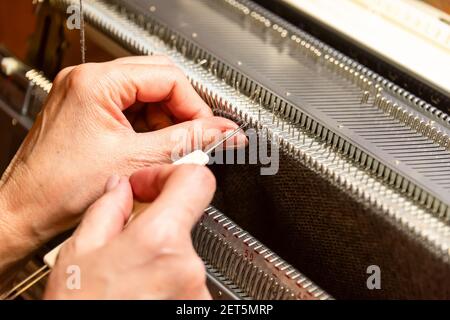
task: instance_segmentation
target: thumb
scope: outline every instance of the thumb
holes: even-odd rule
[[[128,178],[115,176],[109,178],[106,186],[104,195],[91,205],[87,211],[81,223],[75,232],[73,237],[76,242],[76,250],[81,253],[91,251],[103,246],[122,231],[132,211],[133,205],[133,197],[131,187]]]
[[[141,154],[148,154],[152,157],[158,156],[161,159],[152,159],[160,162],[172,162],[193,151],[200,149],[205,150],[225,137],[227,133],[238,128],[238,125],[232,121],[221,117],[206,117],[184,122],[156,131],[138,134],[138,152]],[[230,142],[235,148],[244,147],[247,143],[247,139],[242,132]]]

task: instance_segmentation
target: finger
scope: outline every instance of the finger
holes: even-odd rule
[[[113,99],[121,110],[125,110],[137,101],[152,103],[159,102],[164,102],[172,114],[178,119],[183,121],[212,116],[212,112],[208,105],[199,97],[184,74],[177,68],[173,66],[161,65],[129,64],[115,64],[111,70],[110,78],[115,80],[117,89],[114,93],[119,94]]]
[[[159,65],[174,65],[173,61],[167,56],[166,55],[158,54],[153,54],[155,55],[137,56],[130,56],[118,58],[112,61],[115,63],[122,64],[138,64]]]
[[[75,232],[73,238],[75,239],[77,251],[86,252],[91,251],[103,246],[122,231],[131,213],[133,205],[133,199],[131,187],[127,177],[112,176],[108,181],[105,194],[94,203],[87,211],[80,225]]]
[[[234,130],[239,126],[230,120],[219,117],[209,117],[180,123],[157,131],[138,134],[138,140],[133,137],[134,141],[135,152],[142,156],[147,154],[150,156],[160,155],[163,162],[173,162],[177,160],[181,157],[195,150],[200,149],[205,150],[216,142],[222,140],[230,130]],[[236,143],[235,147],[241,147],[247,145],[247,139],[243,133],[239,134],[243,137],[239,139],[231,139],[230,144],[234,142]]]
[[[157,198],[161,191],[164,185],[168,178],[177,167],[172,165],[162,165],[157,167],[144,168],[132,174],[129,179],[135,199],[141,202],[151,202]]]
[[[203,213],[204,209],[208,206],[211,201],[215,191],[216,186],[214,177],[210,170],[203,166],[191,165],[184,165],[180,166],[173,166],[173,170],[169,170],[163,167],[161,174],[152,175],[154,184],[153,195],[151,192],[145,193],[134,188],[134,192],[141,192],[140,196],[148,196],[149,199],[157,197],[128,227],[124,232],[129,234],[138,236],[144,234],[148,236],[148,231],[156,227],[169,224],[174,227],[173,231],[182,234],[189,234],[193,226]],[[140,180],[141,186],[144,186],[145,172],[135,176],[131,181],[134,187]]]

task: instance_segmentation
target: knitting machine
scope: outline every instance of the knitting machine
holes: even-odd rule
[[[279,148],[278,172],[273,175],[261,175],[261,165],[253,164],[211,166],[218,180],[218,190],[212,205],[192,232],[194,245],[207,267],[209,288],[215,298],[236,299],[418,299],[450,299],[450,132],[449,101],[450,59],[448,25],[435,22],[439,37],[425,33],[411,41],[421,50],[426,47],[440,67],[437,72],[394,56],[371,39],[353,38],[346,34],[346,26],[321,17],[317,6],[325,1],[271,1],[227,0],[85,0],[83,6],[89,55],[93,52],[101,52],[94,61],[132,54],[166,54],[184,71],[199,94],[218,115],[245,122],[260,135],[264,135]],[[14,88],[1,96],[0,104],[11,151],[2,162],[6,164],[25,134],[51,86],[45,76],[52,78],[68,60],[71,32],[65,24],[68,8],[78,4],[77,0],[49,0],[39,4],[39,20],[28,63],[43,73],[25,66],[2,50],[2,81]],[[39,298],[43,283],[37,273],[31,289],[15,291],[25,298]],[[50,244],[22,272],[21,279],[41,268],[41,256],[56,244]],[[380,288],[369,287],[368,279],[374,266],[381,272]],[[355,0],[360,10],[369,5],[367,1]],[[424,37],[438,38],[437,43],[422,41]],[[416,19],[431,18],[424,14]],[[350,6],[351,0],[340,0]]]

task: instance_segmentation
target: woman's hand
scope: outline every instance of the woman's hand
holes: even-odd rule
[[[225,131],[237,128],[236,124],[223,118],[213,117],[211,110],[196,93],[185,76],[167,58],[158,56],[124,58],[105,63],[83,65],[65,69],[57,76],[45,107],[0,182],[0,275],[35,249],[59,233],[75,226],[88,206],[101,195],[107,178],[113,174],[127,176],[138,169],[172,161],[171,156],[174,146],[179,145],[180,131],[184,131],[189,139],[198,139],[199,128],[204,132],[214,130],[214,134],[200,135],[200,143],[206,146],[218,139],[217,132],[223,135]]]
[[[215,180],[211,172],[205,167],[189,165],[191,166],[166,166],[144,169],[128,178],[111,177],[107,185],[105,194],[90,207],[80,225],[72,237],[62,248],[49,278],[45,294],[46,299],[209,299],[210,295],[206,287],[204,265],[194,250],[191,240],[191,229],[212,199],[215,189]],[[139,201],[153,202],[124,228],[128,220],[133,206],[133,197],[132,190]]]

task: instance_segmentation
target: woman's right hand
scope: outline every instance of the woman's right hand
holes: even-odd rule
[[[205,167],[193,165],[180,166],[166,165],[140,170],[129,178],[114,176],[109,179],[105,192],[87,211],[80,225],[70,240],[63,246],[49,278],[45,294],[45,299],[211,299],[206,286],[206,278],[204,265],[194,250],[191,239],[191,229],[212,199],[215,189],[215,179],[211,172]],[[133,193],[135,198],[141,202],[152,202],[144,210],[127,225],[133,208]]]

